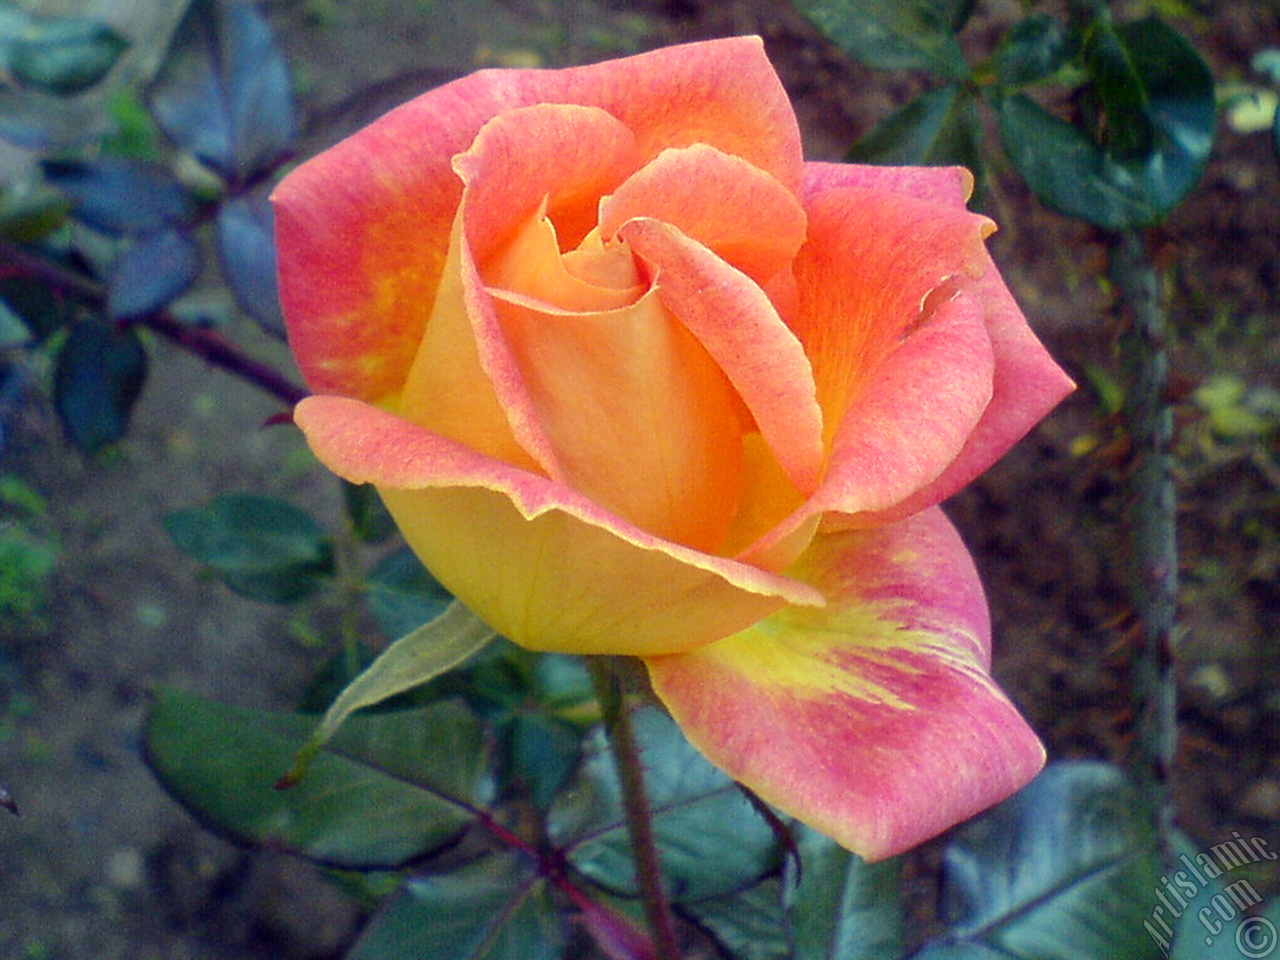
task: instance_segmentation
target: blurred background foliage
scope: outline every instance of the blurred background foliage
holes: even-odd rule
[[[0,778],[27,816],[2,826],[13,883],[0,912],[0,948],[15,957],[81,956],[96,924],[153,911],[145,957],[215,956],[508,958],[647,955],[616,781],[590,681],[579,661],[495,645],[455,671],[349,720],[290,791],[273,790],[335,694],[389,642],[442,612],[450,599],[406,551],[369,490],[329,485],[285,426],[254,433],[303,394],[282,344],[266,193],[286,168],[395,102],[480,65],[567,65],[691,37],[705,12],[699,3],[373,3],[397,29],[369,34],[353,4],[330,0],[255,5],[231,0],[117,4],[0,4],[0,540]],[[976,200],[1025,241],[1017,223],[1072,223],[1044,269],[1073,275],[1081,301],[1112,317],[1052,331],[1086,391],[1057,433],[1038,490],[1059,527],[1122,530],[1116,499],[1133,454],[1135,377],[1111,349],[1138,311],[1124,284],[1154,284],[1154,303],[1189,302],[1150,357],[1190,342],[1197,367],[1162,381],[1154,402],[1173,425],[1171,469],[1197,509],[1224,471],[1247,470],[1200,523],[1236,538],[1228,553],[1196,552],[1182,594],[1194,627],[1212,623],[1226,565],[1250,565],[1242,583],[1274,604],[1280,467],[1275,313],[1246,315],[1182,274],[1179,247],[1209,246],[1208,235],[1173,223],[1205,174],[1222,120],[1236,136],[1267,138],[1271,204],[1280,149],[1280,35],[1260,36],[1250,58],[1216,79],[1197,48],[1219,5],[1183,3],[976,4],[970,0],[801,0],[754,3],[702,30],[761,29],[822,150],[860,163],[965,164],[979,177]],[[1013,624],[1038,679],[1013,693],[1062,759],[1028,790],[917,855],[870,867],[809,831],[764,815],[652,709],[636,713],[669,885],[689,957],[1162,957],[1174,933],[1149,925],[1171,854],[1223,842],[1239,820],[1216,821],[1191,840],[1161,819],[1183,796],[1146,790],[1140,770],[1159,760],[1129,712],[1172,691],[1128,682],[1145,655],[1118,563],[1109,586],[1075,605],[1090,646],[1063,653],[1041,611]],[[1271,619],[1247,623],[1263,673],[1247,686],[1206,655],[1182,670],[1198,732],[1249,752],[1260,790],[1251,822],[1274,841],[1280,782],[1265,734],[1280,712]],[[210,832],[261,854],[200,847],[182,827],[148,835],[163,801],[123,774],[143,757],[160,785]],[[842,123],[821,114],[871,70],[896,78],[890,105],[841,143]],[[990,580],[997,625],[1038,531],[1013,514],[978,544],[979,554],[1009,551],[1012,574]],[[1173,957],[1245,956],[1186,909]],[[89,837],[114,825],[80,768],[128,783],[114,803],[141,811],[117,838]],[[40,819],[64,824],[86,853],[42,873],[31,864],[56,846],[32,832]],[[150,581],[179,569],[190,582],[187,615],[153,599]],[[1272,893],[1275,868],[1256,861],[1197,892],[1207,905],[1239,876]],[[401,67],[350,90],[344,61],[385,57]],[[1068,719],[1037,703],[1035,684],[1054,682],[1082,704]],[[141,399],[156,389],[168,400],[148,427],[162,442],[135,440]],[[1141,278],[1116,276],[1112,253],[1125,238],[1139,245]],[[120,603],[132,609],[126,626],[92,639],[95,616]],[[1062,678],[1073,673],[1106,686],[1104,709]],[[982,521],[983,490],[958,503],[961,523]],[[275,620],[221,619],[266,603],[281,610]],[[124,499],[134,507],[107,528],[97,506]],[[1088,553],[1116,541],[1083,533],[1073,549]],[[1070,556],[1055,569],[1064,576],[1099,560]],[[132,560],[132,539],[170,555]],[[129,941],[99,944],[98,956],[124,956]],[[196,426],[176,427],[177,405],[197,411]],[[1235,916],[1267,906],[1226,899]],[[57,421],[65,449],[57,452],[45,424]],[[1255,268],[1280,284],[1274,261]],[[50,910],[70,921],[48,932]]]

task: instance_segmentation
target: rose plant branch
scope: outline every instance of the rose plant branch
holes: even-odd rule
[[[189,325],[167,310],[161,310],[126,321],[154,331],[179,347],[211,364],[248,382],[286,404],[293,405],[306,395],[305,391],[273,367],[246,354],[241,348],[216,332]],[[0,261],[10,265],[22,274],[46,282],[59,291],[101,310],[108,300],[105,288],[89,277],[11,242],[0,240]]]
[[[590,657],[587,661],[604,717],[605,729],[618,773],[635,871],[646,918],[653,938],[656,960],[679,960],[680,952],[672,910],[662,883],[660,856],[653,828],[653,814],[645,786],[642,762],[627,705],[624,701],[616,660],[606,657]]]
[[[1129,534],[1132,565],[1132,596],[1138,622],[1131,691],[1136,725],[1135,774],[1162,842],[1170,835],[1173,809],[1167,785],[1176,747],[1176,692],[1174,643],[1177,626],[1178,554],[1176,536],[1176,495],[1172,473],[1173,411],[1167,399],[1169,359],[1167,349],[1167,319],[1160,303],[1158,277],[1139,232],[1129,231],[1118,235],[1112,249],[1111,272],[1127,314],[1121,348],[1127,383],[1123,412],[1125,428],[1132,448],[1129,487]]]

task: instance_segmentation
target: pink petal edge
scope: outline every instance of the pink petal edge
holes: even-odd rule
[[[1038,739],[988,674],[989,632],[985,602],[971,557],[946,518],[935,507],[902,522],[874,530],[821,534],[792,573],[825,589],[829,605],[820,611],[786,608],[737,635],[690,652],[646,659],[653,687],[691,742],[718,766],[772,804],[820,830],[870,861],[902,852],[1012,794],[1040,771],[1046,755]]]

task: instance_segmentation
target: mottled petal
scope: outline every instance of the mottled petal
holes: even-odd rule
[[[761,433],[792,483],[805,494],[815,489],[823,465],[822,414],[817,404],[813,374],[804,349],[757,284],[670,225],[646,218],[628,222],[618,234],[655,271],[655,286],[664,303],[720,365],[752,415]]]
[[[413,549],[444,585],[499,632],[532,649],[579,653],[641,655],[688,650],[737,631],[786,605],[813,606],[825,602],[819,590],[802,582],[679,546],[640,530],[564,486],[491,459],[372,406],[344,398],[312,396],[298,405],[294,417],[320,461],[348,481],[376,484]]]
[[[796,196],[771,176],[741,158],[729,156],[703,143],[686,148],[667,150],[625,182],[600,205],[600,235],[612,238],[629,219],[644,217],[669,224],[756,280],[762,282],[789,265],[805,238],[805,214]]]
[[[802,819],[870,861],[898,854],[997,802],[1026,784],[1042,766],[1045,752],[1033,732],[989,676],[989,630],[985,601],[970,557],[947,519],[935,508],[896,524],[872,530],[822,534],[790,572],[824,590],[829,600],[825,609],[786,608],[737,635],[690,652],[646,659],[653,686],[691,742],[718,766],[784,812]]]

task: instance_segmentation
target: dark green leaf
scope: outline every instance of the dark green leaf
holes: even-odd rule
[[[1105,126],[1099,132],[1098,139],[1110,155],[1121,160],[1140,159],[1151,153],[1155,143],[1155,134],[1146,87],[1146,78],[1138,73],[1138,65],[1108,19],[1102,18],[1087,31],[1084,46],[1084,61],[1105,116]]]
[[[0,297],[14,314],[19,318],[37,340],[42,341],[66,324],[69,319],[66,301],[56,295],[48,284],[22,276],[0,277]]]
[[[292,602],[312,592],[333,570],[332,548],[324,531],[306,511],[279,500],[248,494],[228,494],[201,507],[172,513],[164,518],[164,527],[180,550],[213,569],[231,590],[253,599],[283,603]]]
[[[122,329],[102,319],[90,318],[74,324],[57,357],[54,379],[54,401],[60,420],[69,439],[83,452],[93,455],[123,437],[134,405],[141,391],[147,373],[147,356],[136,331],[132,328]]]
[[[969,75],[969,69],[953,33],[965,20],[971,4],[963,0],[823,0],[796,0],[796,7],[838,46],[855,59],[874,69],[918,69],[927,70],[953,80],[965,80]]]
[[[394,521],[387,510],[373,484],[356,484],[344,481],[342,486],[344,503],[355,533],[364,543],[379,543],[389,538],[397,529]]]
[[[508,781],[516,785],[537,809],[546,811],[579,762],[582,752],[582,733],[573,726],[544,713],[530,710],[513,712],[502,724],[499,732],[505,748],[504,772]]]
[[[185,190],[162,167],[140,161],[117,157],[104,157],[91,161],[46,161],[43,165],[46,176],[73,201],[77,218],[92,227],[112,234],[156,232],[186,222],[194,213],[194,205]]]
[[[821,834],[805,827],[797,827],[796,839],[800,857],[800,869],[790,871],[787,899],[793,948],[792,960],[872,960],[900,956],[903,946],[902,911],[898,895],[899,863],[896,859],[870,865]]]
[[[128,45],[127,41],[106,24],[96,20],[78,17],[60,18],[29,17],[20,35],[5,45],[9,72],[18,84],[60,95],[71,95],[82,91],[96,83],[108,72]]]
[[[1129,784],[1117,769],[1100,763],[1077,762],[1052,765],[1020,793],[959,829],[944,855],[943,913],[952,930],[934,943],[938,947],[965,946],[967,951],[930,953],[926,956],[1014,956],[1031,960],[1076,960],[1081,957],[1140,958],[1159,956],[1142,925],[1148,916],[1160,861],[1149,825]]]
[[[114,262],[108,282],[107,313],[116,319],[140,317],[153,313],[167,306],[194,282],[201,269],[201,250],[194,238],[182,230],[170,229],[137,237]]]
[[[1154,18],[1113,28],[1130,76],[1140,80],[1142,97],[1121,90],[1121,81],[1109,80],[1112,101],[1121,105],[1120,120],[1140,107],[1151,129],[1151,149],[1135,157],[1130,151],[1146,139],[1145,134],[1110,137],[1105,144],[1051,114],[1021,94],[997,100],[1002,140],[1010,157],[1033,191],[1051,208],[1111,230],[1137,229],[1157,223],[1175,208],[1200,177],[1212,146],[1215,125],[1214,80],[1192,46],[1178,33]],[[1113,140],[1127,152],[1115,152]]]
[[[288,68],[266,21],[253,5],[232,0],[196,0],[176,33],[173,46],[151,92],[152,108],[160,125],[175,141],[233,182],[246,182],[268,170],[287,153],[297,132]]]
[[[238,305],[267,332],[284,339],[284,323],[278,299],[275,251],[271,209],[264,197],[242,196],[223,204],[216,221],[216,235],[220,259],[225,276]]]
[[[654,827],[661,850],[664,878],[674,900],[681,902],[713,897],[748,887],[776,864],[776,843],[771,829],[729,778],[706,761],[685,739],[672,720],[656,710],[642,709],[633,716],[654,817]],[[555,843],[564,848],[573,865],[604,887],[632,896],[637,890],[615,767],[602,730],[587,742],[587,756],[569,790],[562,792],[548,818],[548,829]]]
[[[1274,151],[1278,159],[1280,159],[1280,106],[1278,106],[1273,119],[1272,130],[1272,143]]]
[[[719,941],[734,960],[793,960],[782,904],[781,880],[770,877],[742,892],[683,905],[680,911],[690,915]]]
[[[976,172],[980,170],[979,125],[974,97],[965,87],[953,84],[928,92],[880,121],[870,133],[853,146],[848,155],[849,161],[893,165],[938,165],[961,164]]]
[[[1019,86],[1046,80],[1066,65],[1075,54],[1077,44],[1072,34],[1061,21],[1047,14],[1034,14],[1015,25],[1006,33],[995,53],[993,60],[998,82],[1005,86]]]
[[[530,860],[518,853],[512,852],[478,860],[448,874],[411,878],[404,887],[370,923],[345,960],[560,960],[566,943],[562,919],[546,883]]]
[[[396,867],[448,845],[475,819],[475,808],[487,800],[485,736],[476,717],[455,701],[424,708],[352,718],[314,760],[304,780],[286,791],[274,786],[314,726],[315,717],[252,710],[209,701],[182,692],[162,689],[149,712],[145,728],[147,759],[163,786],[209,827],[242,842],[293,852],[327,864],[356,869]]]
[[[386,555],[370,573],[365,583],[365,596],[369,609],[378,625],[388,637],[400,637],[440,615],[453,598],[429,573],[409,548],[405,547]]]
[[[0,237],[25,245],[38,243],[64,224],[71,208],[71,203],[62,193],[46,186],[41,185],[34,188],[0,189]]]

